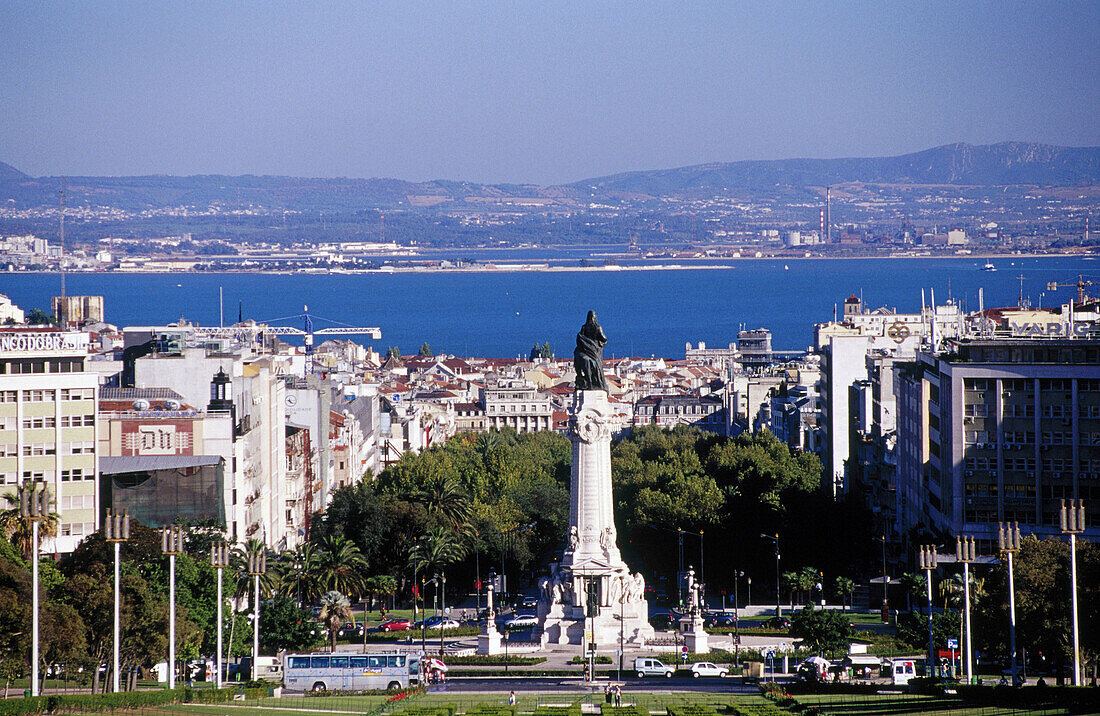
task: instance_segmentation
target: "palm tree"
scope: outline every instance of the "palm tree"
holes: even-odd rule
[[[781,578],[782,584],[788,589],[790,600],[790,606],[793,611],[795,598],[795,592],[799,585],[799,573],[792,571],[782,572]]]
[[[318,590],[335,591],[345,594],[359,593],[363,591],[364,573],[367,568],[366,560],[353,542],[341,536],[329,534],[317,545],[316,558],[314,565],[314,577]]]
[[[408,563],[416,572],[429,573],[443,572],[446,567],[462,559],[466,555],[467,547],[460,537],[450,530],[437,526],[429,529],[427,533],[417,540],[410,551]]]
[[[845,612],[856,585],[852,579],[842,576],[837,576],[834,581],[834,588],[838,595],[840,595],[842,600],[842,610]]]
[[[230,568],[233,576],[234,584],[233,597],[238,600],[250,597],[253,586],[253,579],[248,570],[249,559],[263,553],[268,549],[260,539],[251,538],[243,545],[239,545],[233,550],[230,560]],[[280,589],[281,573],[279,562],[272,560],[267,563],[267,570],[260,578],[261,596],[273,594]]]
[[[806,598],[804,602],[808,603],[812,601],[812,591],[820,580],[820,574],[816,568],[812,567],[804,567],[798,574],[798,585]]]
[[[280,578],[279,591],[285,594],[294,593],[299,606],[303,604],[313,604],[323,591],[319,583],[317,566],[319,559],[319,551],[313,543],[305,542],[298,545],[293,552],[286,552],[280,555]]]
[[[33,535],[32,520],[23,517],[20,512],[20,507],[23,495],[26,490],[24,484],[17,484],[15,493],[6,492],[3,496],[8,508],[0,512],[0,533],[7,539],[11,540],[26,560],[30,561],[33,543]],[[56,512],[51,511],[45,518],[40,520],[39,529],[40,539],[48,539],[56,536],[58,532],[59,519]]]
[[[419,492],[414,496],[414,500],[424,505],[430,515],[439,518],[443,524],[455,530],[460,530],[468,524],[472,511],[472,505],[468,495],[459,482],[452,476],[435,480],[424,490]]]
[[[322,595],[320,599],[321,608],[319,618],[322,624],[328,629],[330,640],[330,651],[335,652],[336,635],[342,625],[349,622],[354,623],[354,618],[349,600],[344,595],[337,591],[331,590]]]
[[[397,580],[393,577],[389,575],[376,575],[365,580],[364,588],[367,594],[371,597],[380,599],[396,593],[398,586]]]
[[[914,597],[920,604],[920,596],[924,593],[926,581],[925,575],[919,572],[907,572],[901,576],[900,581],[906,593],[907,605],[907,611],[911,611]]]

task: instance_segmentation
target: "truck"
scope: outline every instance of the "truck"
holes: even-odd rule
[[[666,665],[656,658],[648,657],[636,657],[634,660],[634,670],[638,678],[643,678],[647,676],[663,676],[667,678],[671,678],[676,669],[672,666]]]

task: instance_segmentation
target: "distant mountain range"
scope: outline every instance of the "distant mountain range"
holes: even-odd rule
[[[895,157],[826,159],[796,159],[716,163],[671,169],[629,172],[557,186],[501,184],[491,185],[452,181],[410,182],[392,179],[306,178],[267,176],[198,176],[66,177],[67,203],[137,210],[184,205],[206,206],[215,201],[227,206],[254,205],[303,211],[332,210],[359,210],[400,206],[447,208],[457,202],[467,208],[508,198],[538,198],[550,204],[574,204],[606,199],[619,201],[631,198],[710,196],[734,192],[770,193],[783,188],[793,189],[850,183],[870,184],[987,186],[1012,185],[1076,186],[1100,184],[1100,147],[1063,147],[1031,143],[1007,142],[990,145],[953,144]],[[0,161],[0,202],[16,207],[55,206],[60,179],[53,177],[33,178]]]

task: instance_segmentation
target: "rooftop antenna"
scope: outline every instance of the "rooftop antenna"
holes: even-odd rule
[[[59,193],[60,233],[60,256],[59,263],[61,282],[61,297],[63,305],[66,295],[66,278],[64,261],[65,247],[65,207],[64,203],[65,191],[65,182],[64,177],[61,177],[61,187]]]
[[[1023,290],[1025,277],[1022,273],[1017,277],[1020,283],[1020,287],[1018,297],[1018,308],[1024,308],[1024,297]]]
[[[219,285],[219,327],[224,327],[224,300],[223,287]]]

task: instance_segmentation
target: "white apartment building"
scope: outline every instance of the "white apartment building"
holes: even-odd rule
[[[549,396],[540,393],[535,385],[525,380],[515,379],[499,379],[487,383],[486,387],[481,390],[481,396],[489,429],[512,428],[518,432],[532,432],[551,429],[553,408]]]
[[[25,479],[44,480],[55,502],[54,508],[59,518],[58,537],[43,543],[43,552],[70,553],[85,536],[92,534],[99,526],[98,469],[96,451],[98,376],[84,371],[89,341],[87,333],[37,329],[0,329],[0,490],[14,494],[16,485]]]

